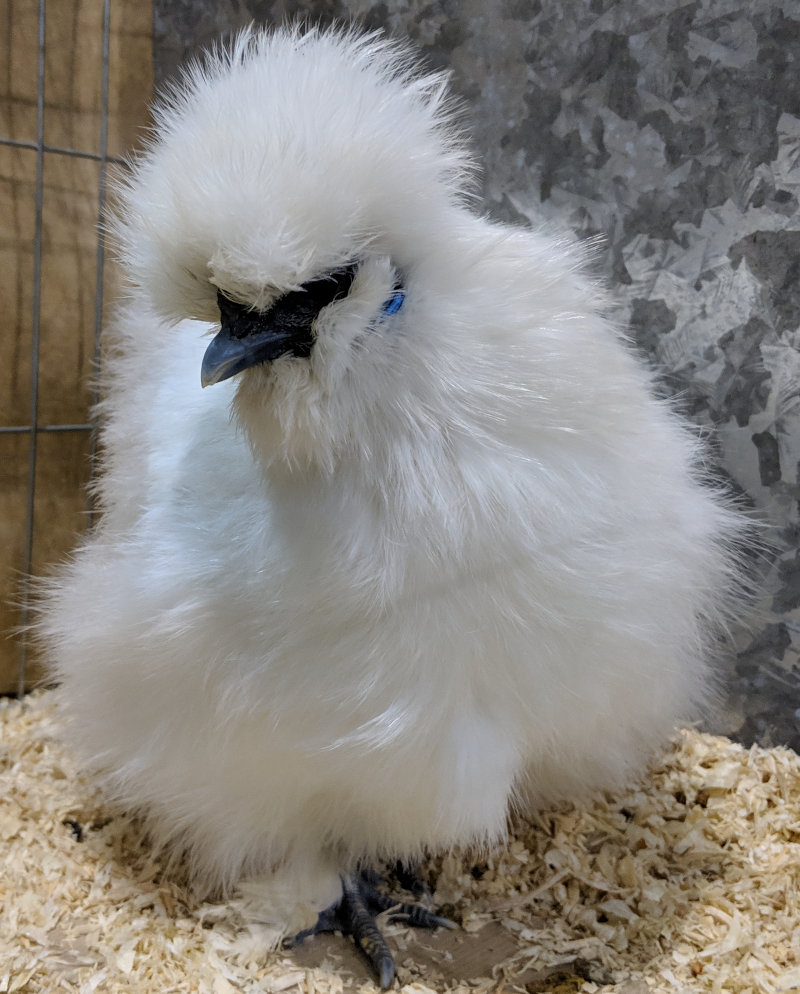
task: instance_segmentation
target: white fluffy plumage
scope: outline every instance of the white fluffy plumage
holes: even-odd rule
[[[75,743],[117,800],[147,813],[154,839],[184,854],[203,890],[262,880],[264,904],[291,930],[339,893],[339,874],[356,863],[502,839],[510,807],[548,803],[629,777],[707,693],[707,650],[731,589],[738,518],[697,474],[697,438],[653,391],[650,376],[604,316],[604,295],[584,273],[581,251],[567,239],[488,222],[468,205],[469,162],[452,124],[442,77],[422,75],[402,46],[351,31],[246,32],[191,71],[157,110],[153,140],[122,188],[116,230],[131,290],[114,323],[106,379],[102,521],[46,595],[39,628],[50,649]],[[210,335],[219,330],[218,291],[267,315],[275,301],[344,264],[358,266],[350,292],[321,308],[310,357],[280,357],[202,390],[199,373]],[[381,307],[400,283],[406,299],[395,315]]]

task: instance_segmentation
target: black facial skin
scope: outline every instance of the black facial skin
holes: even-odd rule
[[[221,320],[221,330],[210,344],[204,356],[201,377],[203,386],[222,381],[248,368],[287,355],[303,358],[309,357],[314,341],[313,324],[322,308],[348,294],[358,268],[355,263],[305,284],[298,290],[281,296],[267,311],[257,311],[231,300],[218,290],[217,297]]]

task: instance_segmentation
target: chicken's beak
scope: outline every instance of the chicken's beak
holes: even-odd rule
[[[306,358],[310,353],[313,342],[312,324],[315,314],[304,311],[296,306],[287,306],[282,300],[268,310],[262,312],[250,309],[227,298],[220,293],[218,297],[221,317],[221,329],[206,349],[201,368],[201,385],[205,387],[229,378],[249,368],[288,355]]]
[[[236,338],[230,327],[223,326],[208,346],[204,355],[201,370],[201,383],[203,387],[217,383],[253,366],[273,360],[285,354],[295,354],[296,339],[293,331],[279,328],[265,328],[260,332],[252,333],[243,338]]]
[[[278,297],[267,310],[258,310],[233,300],[221,291],[216,294],[222,323],[220,331],[207,348],[202,364],[201,379],[203,387],[219,382],[253,366],[287,355],[302,358],[310,357],[314,342],[314,325],[320,311],[337,300],[347,296],[358,270],[358,263],[349,263]]]

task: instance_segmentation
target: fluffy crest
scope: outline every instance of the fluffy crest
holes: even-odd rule
[[[262,308],[278,295],[369,247],[402,263],[411,261],[442,213],[465,196],[470,165],[454,125],[443,73],[425,74],[408,49],[375,33],[366,35],[339,29],[323,30],[294,28],[272,32],[250,28],[191,67],[169,88],[156,109],[151,144],[124,182],[116,224],[124,266],[133,285],[145,287],[155,309],[169,320],[191,317],[216,321],[215,285],[245,303]]]

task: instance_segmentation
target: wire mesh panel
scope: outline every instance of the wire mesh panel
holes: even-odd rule
[[[3,552],[2,629],[6,631],[29,622],[30,577],[66,555],[77,532],[92,521],[85,487],[91,473],[95,445],[89,410],[93,399],[89,382],[99,350],[107,283],[112,277],[102,232],[109,163],[118,163],[144,117],[152,80],[151,17],[148,7],[118,0],[11,0],[4,13],[7,40],[0,96],[0,250],[6,279],[0,292],[5,326],[0,349],[0,524]],[[0,644],[0,692],[20,691],[40,675],[25,639]]]

